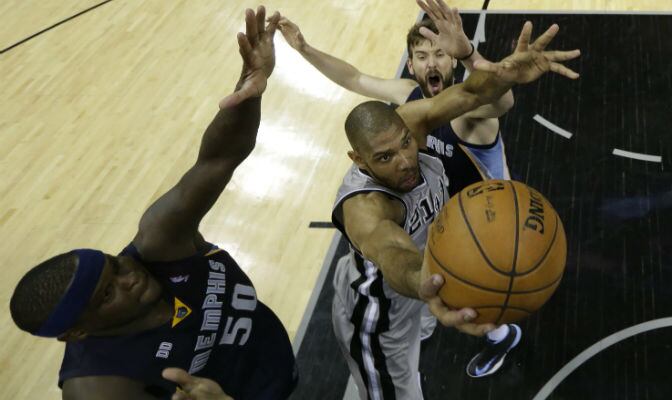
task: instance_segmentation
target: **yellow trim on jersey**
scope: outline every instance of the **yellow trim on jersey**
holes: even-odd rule
[[[189,307],[176,297],[174,299],[174,314],[172,320],[172,327],[174,327],[190,315],[192,311]],[[186,314],[181,315],[184,311],[186,309]]]
[[[208,257],[219,252],[223,251],[223,250],[219,248],[215,248],[213,249],[204,255],[206,256],[204,257]]]

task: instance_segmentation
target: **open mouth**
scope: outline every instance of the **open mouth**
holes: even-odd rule
[[[442,90],[443,86],[443,81],[441,76],[438,72],[432,71],[427,76],[427,81],[428,87],[432,95],[436,95]]]

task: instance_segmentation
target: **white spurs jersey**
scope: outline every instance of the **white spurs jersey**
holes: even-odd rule
[[[408,193],[396,192],[381,185],[373,178],[353,165],[347,173],[339,190],[332,213],[332,221],[347,239],[342,217],[342,205],[349,198],[359,194],[377,191],[397,200],[403,204],[405,209],[405,216],[403,227],[420,251],[424,251],[430,224],[439,213],[444,204],[448,201],[448,182],[442,162],[436,156],[420,151],[418,158],[421,179],[421,183]],[[377,266],[372,262],[363,258],[350,241],[350,252],[347,256],[349,260],[341,264],[335,273],[334,282],[336,294],[347,308],[354,310],[360,303],[376,303],[377,312],[383,313],[384,326],[375,328],[386,330],[410,313],[417,312],[417,308],[422,306],[422,302],[402,296],[389,287]],[[362,307],[368,308],[365,304],[361,304]]]

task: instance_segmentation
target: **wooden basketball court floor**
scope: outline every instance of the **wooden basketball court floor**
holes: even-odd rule
[[[0,287],[0,302],[6,306],[0,320],[3,343],[0,353],[0,399],[60,399],[56,378],[64,346],[58,342],[29,337],[14,327],[6,307],[16,282],[28,268],[49,256],[76,247],[96,247],[108,252],[118,251],[133,237],[140,215],[151,202],[173,184],[194,160],[201,134],[216,111],[217,100],[232,90],[241,68],[234,35],[243,28],[243,9],[259,4],[245,1],[109,1],[17,46],[11,46],[52,25],[97,5],[102,1],[5,1],[0,3],[0,260],[4,272]],[[223,195],[200,227],[206,238],[228,249],[254,281],[260,298],[277,313],[295,339],[334,236],[334,230],[308,228],[312,221],[328,221],[335,192],[349,161],[345,153],[347,145],[342,127],[346,114],[364,98],[346,92],[319,75],[279,37],[276,41],[277,66],[264,98],[259,141],[253,154],[239,169]],[[309,2],[294,0],[266,1],[269,10],[277,9],[298,23],[310,44],[347,60],[372,75],[393,77],[398,68],[406,31],[419,14],[414,1],[361,0]],[[567,12],[670,12],[672,3],[667,0],[571,0],[552,1],[493,0],[486,3],[488,10],[559,10]],[[483,0],[450,2],[464,10],[480,10]],[[649,71],[661,75],[670,71]]]

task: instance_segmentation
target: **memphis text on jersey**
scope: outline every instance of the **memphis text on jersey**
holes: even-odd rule
[[[223,305],[226,289],[226,266],[218,261],[209,260],[209,272],[205,297],[202,305],[203,319],[194,349],[195,354],[190,364],[189,373],[194,374],[201,370],[206,366],[215,344],[222,346],[230,345],[237,346],[244,346],[247,342],[252,331],[252,318],[243,316],[239,317],[222,315]],[[231,298],[231,309],[244,312],[253,312],[257,306],[256,292],[252,286],[240,284],[236,284]],[[187,316],[191,310],[185,311],[185,306],[176,298],[176,303],[174,321],[178,318],[178,323]],[[168,358],[172,343],[164,342],[160,347],[155,357]],[[223,325],[219,342],[216,341],[217,335]]]

